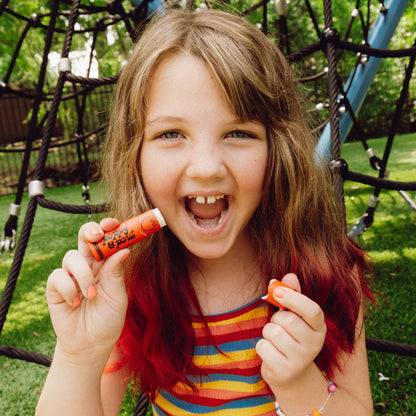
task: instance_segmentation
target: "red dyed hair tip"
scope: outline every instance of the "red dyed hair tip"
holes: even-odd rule
[[[271,279],[269,283],[268,290],[268,294],[261,298],[272,304],[284,310],[287,310],[287,308],[279,303],[274,297],[273,294],[274,290],[278,287],[284,287],[297,291],[297,290],[290,286],[278,280],[274,279]]]

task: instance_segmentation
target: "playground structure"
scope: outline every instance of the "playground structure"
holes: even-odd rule
[[[57,29],[56,20],[60,13],[61,1],[55,0],[49,14],[49,24],[45,29],[47,33],[37,88],[32,97],[33,105],[28,128],[25,150],[15,202],[10,207],[10,216],[3,233],[0,249],[4,251],[15,250],[15,256],[0,304],[0,335],[11,302],[38,205],[51,209],[71,213],[85,213],[105,211],[105,205],[89,205],[88,173],[87,168],[92,151],[87,144],[90,138],[102,137],[105,130],[105,118],[94,124],[86,123],[85,111],[91,106],[90,98],[93,92],[102,87],[110,88],[117,80],[117,75],[105,77],[77,76],[72,74],[69,56],[78,18],[84,13],[106,13],[105,17],[97,20],[97,26],[90,29],[94,39],[109,25],[122,22],[132,37],[141,35],[139,22],[147,21],[154,13],[163,12],[165,6],[155,0],[140,2],[127,9],[120,0],[101,7],[83,6],[80,0],[73,1],[69,12],[64,13],[68,21],[59,66],[59,75],[52,95],[47,97],[50,107],[39,123],[41,104],[45,98],[43,92],[45,74],[52,37]],[[334,183],[337,199],[343,201],[343,181],[350,180],[374,186],[374,192],[366,211],[349,233],[355,239],[371,225],[382,188],[399,190],[415,210],[414,203],[406,192],[416,190],[416,182],[393,182],[386,178],[388,158],[399,123],[404,103],[408,92],[416,56],[416,46],[403,50],[387,50],[388,45],[402,14],[407,6],[408,0],[393,0],[380,3],[380,11],[369,35],[363,45],[341,40],[339,34],[333,26],[331,1],[324,0],[324,29],[317,28],[319,38],[317,42],[293,53],[287,54],[288,59],[294,63],[317,51],[323,51],[328,61],[327,72],[329,120],[324,126],[316,151],[317,163],[329,163],[333,171]],[[382,57],[400,57],[409,58],[405,77],[383,157],[379,160],[363,139],[363,145],[370,159],[371,166],[377,171],[378,177],[369,176],[349,171],[347,162],[340,158],[340,150],[352,125],[357,122],[357,115]],[[77,121],[73,138],[65,141],[74,143],[82,174],[83,193],[86,204],[82,206],[73,206],[47,200],[44,195],[45,166],[55,139],[61,129],[58,113],[66,99],[76,99]],[[18,243],[16,239],[21,199],[26,185],[28,161],[34,148],[34,144],[40,136],[38,160],[28,188],[30,199]],[[357,52],[359,58],[346,83],[342,84],[337,72],[338,50],[349,50]],[[25,360],[48,366],[51,361],[50,357],[10,346],[0,345],[0,355]],[[416,357],[416,347],[382,340],[367,339],[367,348]],[[280,29],[284,32],[289,4],[284,0],[275,3]],[[9,71],[0,83],[0,95],[15,93],[8,85],[8,79],[13,68],[13,57]],[[254,8],[263,10],[261,26],[264,31],[268,30],[267,0],[259,3]],[[27,28],[42,24],[40,16],[33,16],[27,19]],[[135,414],[140,414],[146,406],[146,398],[140,396]],[[9,11],[6,0],[0,3],[0,16]],[[70,96],[66,91],[69,83],[74,91]],[[360,14],[356,8],[352,15],[353,19]],[[187,2],[186,7],[194,8],[193,2]],[[24,32],[17,46],[24,41]]]

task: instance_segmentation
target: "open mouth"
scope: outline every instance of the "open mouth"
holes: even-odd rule
[[[202,228],[209,229],[214,228],[220,224],[227,213],[229,205],[228,204],[228,199],[226,195],[212,195],[208,196],[190,196],[186,198],[185,205],[187,212],[189,216],[195,224]]]

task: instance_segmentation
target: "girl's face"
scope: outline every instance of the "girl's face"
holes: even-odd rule
[[[202,61],[187,54],[170,56],[159,64],[150,80],[146,104],[147,109],[140,165],[144,186],[154,206],[160,209],[170,229],[191,253],[200,258],[209,259],[219,259],[227,254],[244,252],[249,246],[246,226],[259,204],[263,195],[263,185],[267,162],[268,148],[265,125],[255,121],[243,122],[236,117],[214,75]]]

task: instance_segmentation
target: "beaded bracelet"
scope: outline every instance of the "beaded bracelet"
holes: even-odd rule
[[[310,414],[306,415],[307,416],[320,416],[324,411],[324,409],[332,394],[336,391],[337,387],[336,386],[333,382],[329,381],[328,382],[328,391],[329,393],[326,399],[322,405],[319,409],[314,411]],[[289,416],[284,413],[280,407],[279,403],[276,400],[275,404],[276,410],[278,416]]]

